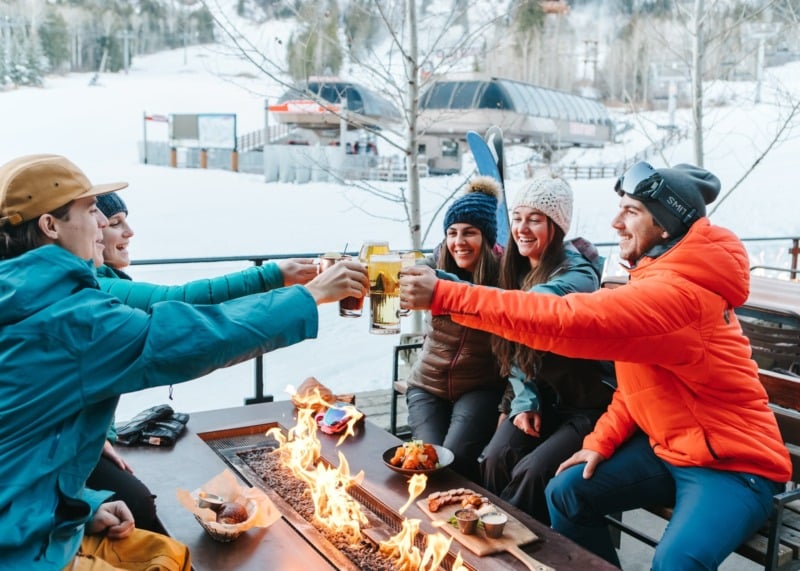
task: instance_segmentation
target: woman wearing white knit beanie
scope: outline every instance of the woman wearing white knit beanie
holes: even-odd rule
[[[494,436],[481,457],[481,469],[484,486],[543,522],[550,522],[543,491],[559,464],[580,448],[584,436],[591,431],[597,419],[610,402],[611,390],[602,382],[606,378],[613,379],[613,368],[610,363],[573,359],[542,352],[495,337],[492,343],[503,373],[509,379],[509,389],[501,407],[503,417]],[[561,178],[545,175],[533,179],[516,194],[511,210],[511,234],[501,265],[500,286],[506,289],[518,289],[562,295],[573,292],[588,292],[598,289],[602,262],[595,252],[590,260],[563,238],[569,231],[572,216],[573,194],[569,184]]]

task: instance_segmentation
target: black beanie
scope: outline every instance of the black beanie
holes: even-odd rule
[[[499,183],[490,177],[476,177],[470,183],[464,194],[453,202],[445,214],[443,227],[445,234],[451,225],[457,223],[467,223],[479,229],[491,248],[495,245],[497,238],[497,216],[498,198],[500,194]]]
[[[116,192],[113,192],[97,196],[97,206],[106,217],[109,218],[120,212],[124,212],[127,217],[128,213],[128,210],[126,205]]]
[[[712,173],[697,166],[686,164],[679,164],[672,168],[655,169],[654,173],[660,175],[665,184],[684,204],[680,204],[667,195],[660,200],[650,197],[630,196],[643,202],[654,218],[672,237],[679,236],[685,233],[695,221],[706,215],[706,205],[712,203],[717,197],[721,188],[720,180]]]

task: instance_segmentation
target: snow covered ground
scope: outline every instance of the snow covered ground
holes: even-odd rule
[[[356,248],[366,239],[388,239],[394,249],[408,248],[410,242],[400,206],[346,185],[265,183],[261,176],[209,170],[170,169],[139,164],[137,144],[142,138],[144,113],[236,113],[240,134],[263,126],[264,96],[274,98],[282,91],[254,75],[244,63],[228,58],[214,48],[197,47],[136,58],[129,74],[102,75],[99,86],[89,86],[91,73],[48,78],[43,89],[24,88],[0,93],[0,163],[25,153],[53,152],[66,155],[83,168],[94,182],[127,180],[131,187],[123,192],[136,234],[131,249],[134,259],[312,252]],[[398,337],[368,335],[366,319],[340,319],[335,306],[321,307],[320,338],[265,356],[266,391],[281,399],[287,398],[283,388],[313,375],[336,391],[349,392],[388,387],[391,370],[391,349]],[[769,70],[762,89],[763,103],[753,104],[755,85],[744,83],[712,86],[707,113],[706,167],[722,178],[724,190],[736,183],[763,151],[787,116],[787,93],[800,94],[800,63]],[[797,121],[738,189],[713,215],[714,222],[730,227],[743,237],[800,235],[798,202],[793,174],[798,154]],[[246,363],[175,388],[174,408],[189,411],[236,406],[252,394],[252,364]],[[618,203],[610,180],[573,181],[576,201],[572,233],[598,242],[616,241],[609,223]],[[564,164],[614,163],[643,149],[667,119],[665,113],[651,113],[634,120],[637,128],[625,134],[621,142],[602,149],[577,149],[569,153]],[[424,245],[431,248],[442,238],[441,219],[436,213],[443,200],[471,174],[467,167],[462,174],[422,180],[422,226],[433,225]],[[130,271],[136,279],[162,283],[175,283],[230,271],[240,266],[159,269],[139,266]],[[167,389],[156,389],[123,397],[119,411],[120,421],[167,398]],[[692,162],[692,142],[687,140],[651,160],[656,165]],[[520,151],[512,151],[507,192],[511,198],[524,183]],[[148,139],[167,138],[164,124],[148,123]],[[685,125],[690,118],[686,110],[677,112],[677,121]],[[402,183],[383,183],[389,190]]]

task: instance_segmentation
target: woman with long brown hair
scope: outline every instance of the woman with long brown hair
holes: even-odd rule
[[[413,438],[452,449],[455,457],[453,467],[463,475],[476,481],[480,478],[477,459],[492,436],[497,422],[497,406],[502,396],[505,384],[491,350],[490,334],[458,325],[445,315],[428,320],[424,342],[419,358],[409,376],[407,398],[409,414],[408,418]],[[497,285],[500,250],[496,243],[497,226],[496,221],[499,188],[493,179],[479,177],[472,180],[465,194],[454,201],[447,210],[444,220],[445,239],[438,253],[436,264],[439,276],[484,285]]]
[[[495,336],[491,342],[502,373],[509,381],[509,396],[500,407],[504,414],[494,436],[481,457],[481,468],[484,486],[543,522],[550,522],[543,490],[560,463],[580,448],[584,436],[591,431],[597,419],[610,402],[611,390],[602,381],[613,378],[613,370],[609,363],[569,358],[536,350]],[[600,260],[590,248],[581,248],[587,255],[582,254],[574,244],[590,246],[586,241],[564,242],[571,221],[573,197],[570,186],[563,179],[540,175],[525,186],[515,198],[512,208],[511,235],[501,265],[499,284],[502,288],[551,293],[555,295],[593,291],[599,287]]]

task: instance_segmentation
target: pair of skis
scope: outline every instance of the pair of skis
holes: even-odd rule
[[[504,247],[508,241],[510,229],[508,210],[504,187],[505,161],[503,151],[503,135],[502,130],[499,126],[493,125],[487,131],[485,137],[474,131],[468,131],[466,135],[467,142],[474,157],[477,169],[480,175],[489,176],[498,181],[500,188],[500,195],[496,214],[497,228],[497,243]]]

